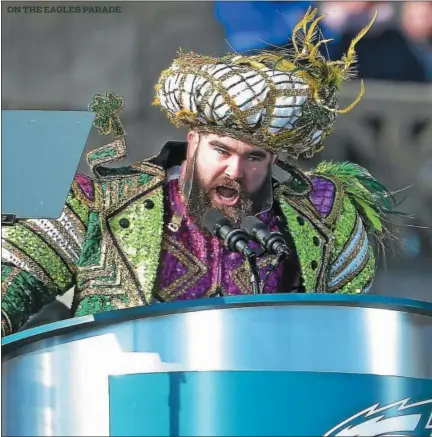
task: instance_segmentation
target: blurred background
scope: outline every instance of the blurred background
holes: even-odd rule
[[[305,170],[323,159],[350,160],[368,168],[370,172],[394,191],[409,187],[399,198],[408,197],[399,209],[415,216],[396,229],[398,238],[381,259],[373,294],[408,297],[432,302],[432,2],[318,2],[273,1],[165,2],[85,3],[96,6],[121,5],[121,13],[102,14],[38,13],[7,13],[11,6],[35,5],[35,3],[2,2],[2,109],[85,110],[93,95],[110,90],[125,97],[126,107],[122,115],[127,134],[128,158],[122,164],[146,158],[156,153],[168,139],[185,139],[185,131],[173,128],[158,109],[152,106],[153,88],[161,71],[169,66],[178,49],[216,55],[231,51],[243,52],[263,48],[274,50],[288,43],[292,29],[310,5],[317,7],[328,16],[320,22],[324,36],[334,38],[326,50],[330,59],[340,58],[357,32],[369,21],[374,11],[378,9],[378,18],[372,29],[358,45],[359,75],[365,80],[366,95],[354,111],[339,117],[333,136],[327,140],[325,150],[312,160],[298,162]],[[343,86],[341,93],[341,107],[346,106],[354,100],[361,84],[354,80]],[[39,316],[46,322],[67,313],[67,308],[56,302]],[[97,147],[110,140],[93,132],[86,149]],[[37,5],[78,5],[74,3],[38,2]],[[89,172],[84,156],[78,170]],[[60,300],[69,306],[70,293]]]

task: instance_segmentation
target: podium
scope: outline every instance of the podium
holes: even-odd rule
[[[356,436],[398,435],[423,436],[432,434],[432,303],[373,296],[356,296],[313,294],[307,295],[279,294],[205,299],[161,304],[115,311],[67,320],[24,331],[5,338],[2,342],[2,434],[8,436]]]

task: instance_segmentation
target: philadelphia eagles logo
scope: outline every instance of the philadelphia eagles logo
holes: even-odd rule
[[[360,436],[364,437],[383,436],[432,436],[432,399],[422,401],[414,403],[410,403],[410,398],[405,399],[385,406],[382,406],[378,403],[350,417],[323,435],[326,436],[353,437]]]

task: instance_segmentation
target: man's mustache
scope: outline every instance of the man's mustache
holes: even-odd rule
[[[221,179],[212,184],[213,185],[209,188],[211,189],[215,189],[219,186],[223,186],[234,189],[239,192],[246,192],[246,189],[243,184],[228,177],[225,177]]]

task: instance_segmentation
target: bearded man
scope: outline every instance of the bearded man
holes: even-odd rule
[[[392,205],[390,193],[364,169],[349,163],[336,164],[323,162],[313,171],[305,174],[288,161],[278,158],[283,151],[291,159],[301,156],[309,157],[321,149],[324,139],[331,133],[337,113],[347,112],[338,108],[337,92],[340,83],[351,76],[355,56],[354,43],[342,61],[327,61],[318,50],[323,41],[318,38],[316,10],[309,10],[292,34],[292,50],[243,56],[230,54],[220,59],[183,52],[162,74],[156,87],[155,103],[165,110],[170,121],[190,128],[186,143],[168,142],[157,156],[127,167],[111,168],[107,165],[125,157],[126,149],[123,128],[118,116],[124,101],[113,93],[95,96],[89,109],[96,113],[95,124],[103,134],[114,134],[112,143],[87,154],[93,177],[79,174],[75,177],[61,217],[57,220],[27,220],[3,229],[2,272],[2,331],[4,336],[17,331],[29,317],[57,296],[74,287],[73,315],[78,316],[160,302],[251,293],[249,265],[242,254],[231,252],[221,240],[204,229],[202,217],[207,208],[219,209],[237,228],[244,217],[255,215],[270,228],[283,234],[291,255],[279,264],[275,256],[259,250],[259,244],[250,243],[258,252],[258,268],[263,293],[301,292],[312,293],[365,293],[370,289],[375,271],[375,258],[371,237],[385,237],[383,222]],[[272,170],[277,164],[290,176],[284,180],[278,180]]]

